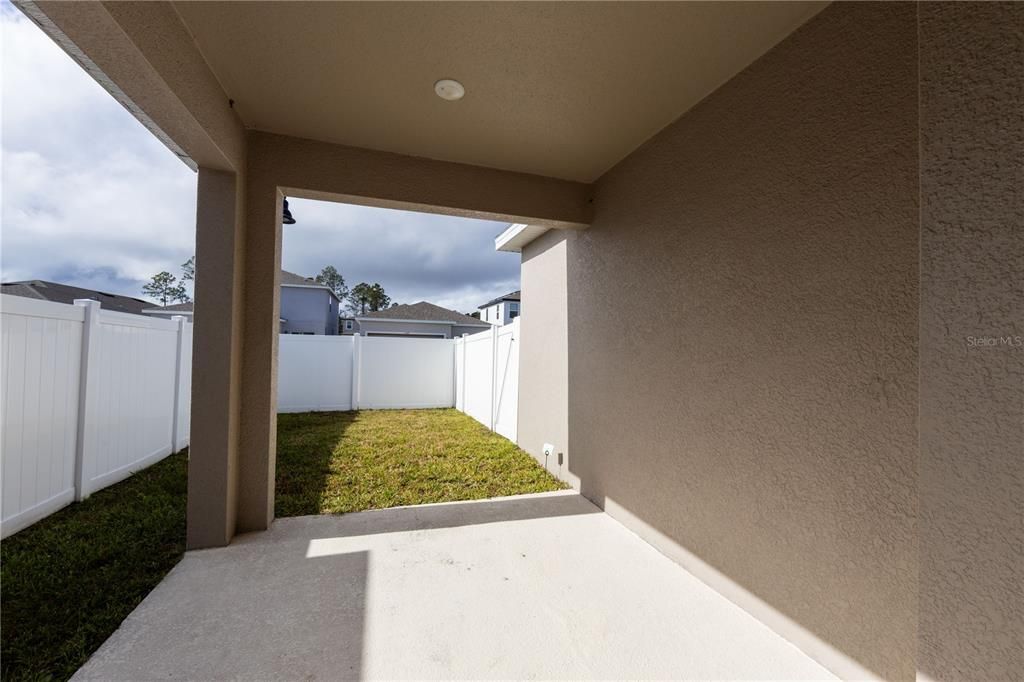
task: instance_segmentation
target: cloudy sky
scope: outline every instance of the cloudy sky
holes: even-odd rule
[[[161,269],[178,275],[181,263],[193,254],[196,176],[7,0],[0,0],[0,28],[2,35],[0,78],[2,229],[0,236],[0,273],[3,281],[42,279],[140,297],[142,284]],[[283,268],[311,276],[327,265],[335,265],[350,286],[360,281],[380,282],[395,302],[426,301],[467,312],[491,298],[519,288],[519,255],[494,252],[493,239],[505,224],[294,199],[289,204],[298,224],[284,227]]]

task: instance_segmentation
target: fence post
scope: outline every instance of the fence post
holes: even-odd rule
[[[469,334],[464,332],[461,339],[462,359],[462,369],[461,380],[459,388],[462,399],[462,412],[467,413],[466,400],[466,384],[467,368],[466,364],[467,354],[467,350]]]
[[[98,370],[99,338],[98,332],[100,308],[100,302],[90,299],[74,299],[74,305],[84,308],[84,313],[81,350],[80,377],[77,417],[77,434],[75,456],[75,501],[81,501],[91,493],[87,486],[87,463],[94,454],[91,450],[88,435],[88,425],[96,423],[94,387],[96,380],[94,372]]]
[[[494,431],[496,427],[497,411],[497,392],[498,388],[497,384],[498,362],[498,336],[499,326],[494,324],[491,328],[491,392],[490,415],[490,430]]]
[[[361,335],[356,332],[353,336],[352,367],[351,406],[352,410],[358,410],[360,394],[359,387],[360,382],[361,348]]]
[[[457,410],[459,406],[458,385],[459,380],[458,365],[458,354],[459,338],[454,336],[452,337],[453,367],[452,383],[453,397],[453,407]]]
[[[179,435],[181,392],[184,343],[184,327],[187,319],[183,316],[172,316],[171,320],[177,323],[174,384],[173,398],[172,419],[171,454],[181,451]]]

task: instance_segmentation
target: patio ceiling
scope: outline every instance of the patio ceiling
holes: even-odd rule
[[[174,2],[175,9],[247,128],[352,146],[585,182],[589,183],[821,10],[828,3],[394,3]],[[458,78],[467,88],[467,96],[456,104],[439,99],[432,86],[440,78]]]

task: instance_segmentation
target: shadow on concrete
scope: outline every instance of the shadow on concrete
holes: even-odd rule
[[[299,525],[305,524],[314,535],[321,538],[327,528],[331,537],[338,538],[448,528],[576,515],[601,513],[600,509],[574,491],[568,490],[551,493],[530,494],[512,497],[422,505],[365,511],[333,516],[294,517],[275,521],[275,526],[287,527],[289,534],[295,534]]]

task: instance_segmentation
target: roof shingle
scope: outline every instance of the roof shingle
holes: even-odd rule
[[[374,319],[411,320],[445,322],[458,325],[471,326],[491,326],[478,319],[450,310],[441,307],[425,301],[416,303],[397,305],[383,310],[372,312],[357,316],[357,319]]]
[[[503,301],[521,301],[521,291],[518,290],[494,299],[478,307],[479,310],[499,303]]]
[[[152,302],[126,296],[82,288],[48,281],[35,280],[4,283],[0,287],[0,291],[6,294],[72,305],[75,299],[90,299],[99,301],[102,309],[137,314],[141,314],[144,309],[155,307]]]

